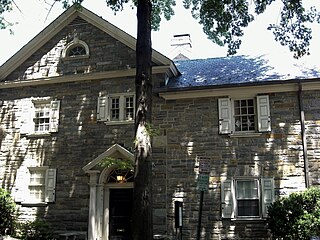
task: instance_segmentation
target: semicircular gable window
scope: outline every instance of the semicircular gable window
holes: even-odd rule
[[[83,55],[87,55],[86,52],[86,51],[85,47],[84,47],[80,45],[72,47],[68,50],[68,57],[74,57]]]
[[[77,39],[67,44],[67,45],[63,51],[62,54],[62,58],[67,59],[81,58],[85,57],[89,57],[89,48],[87,44],[83,41]]]

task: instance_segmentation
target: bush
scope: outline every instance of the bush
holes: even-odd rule
[[[37,220],[33,221],[29,221],[24,223],[21,223],[20,230],[21,234],[20,235],[21,238],[25,240],[37,240],[41,239],[44,240],[48,240],[53,239],[53,231],[50,225],[47,223],[41,220]]]
[[[269,207],[268,211],[269,215],[268,222],[270,228],[273,235],[276,239],[291,240],[297,239],[302,240],[309,240],[313,236],[320,236],[320,189],[315,187],[307,189],[303,192],[293,193],[286,197],[283,197],[276,201]]]
[[[0,235],[11,234],[13,234],[16,222],[16,211],[15,204],[10,195],[7,191],[1,188],[0,189]]]

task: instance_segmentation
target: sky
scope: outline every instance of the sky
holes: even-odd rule
[[[0,50],[0,66],[6,61],[64,11],[61,4],[56,3],[50,11],[50,6],[44,2],[51,0],[15,0],[19,10],[15,6],[14,10],[6,15],[7,20],[16,24],[11,28],[14,33],[12,34],[7,30],[0,30],[1,47]],[[182,0],[176,0],[175,14],[170,21],[162,20],[160,30],[152,33],[152,45],[154,49],[169,57],[172,53],[173,47],[170,46],[173,35],[180,34],[190,34],[192,43],[191,53],[190,57],[194,59],[218,57],[226,56],[227,50],[225,47],[220,47],[211,42],[202,31],[202,26],[191,16],[191,12],[182,6]],[[237,55],[241,55],[258,56],[266,54],[279,55],[292,63],[299,62],[316,62],[320,53],[320,26],[315,25],[313,29],[313,36],[311,50],[311,55],[299,60],[293,59],[292,54],[284,47],[275,41],[272,32],[267,30],[269,23],[275,23],[279,20],[280,8],[277,3],[273,3],[264,14],[258,16],[256,20],[247,27],[242,41],[242,45]],[[136,9],[132,9],[128,3],[123,11],[115,14],[107,7],[105,0],[84,0],[83,5],[94,13],[135,37],[137,25],[136,16]],[[306,0],[309,4],[313,2],[320,7],[319,0]],[[279,61],[281,59],[274,57]]]

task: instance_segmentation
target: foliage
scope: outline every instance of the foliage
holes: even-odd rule
[[[270,206],[268,210],[269,216],[268,223],[274,237],[277,239],[289,240],[294,239],[305,240],[309,240],[311,236],[320,236],[320,189],[312,187],[302,192],[293,193],[286,197],[283,197],[276,201]]]
[[[12,0],[0,0],[0,29],[4,29],[12,25],[11,23],[7,22],[3,16],[4,13],[7,12],[11,11],[12,9],[12,4],[13,4]]]
[[[124,159],[118,159],[110,157],[108,157],[104,159],[98,164],[102,167],[106,167],[117,166],[117,170],[118,169],[124,170],[129,169],[133,170],[134,168],[133,162],[132,160]]]
[[[1,188],[0,189],[0,235],[8,234],[12,234],[14,231],[14,229],[16,221],[16,213],[15,204],[10,195],[7,191]]]
[[[38,239],[47,240],[54,239],[53,236],[53,231],[51,226],[47,223],[41,220],[37,220],[33,221],[30,221],[23,223],[22,222],[20,227],[21,235],[20,237],[25,240],[40,240]]]
[[[256,0],[254,1],[248,0],[183,0],[185,8],[190,9],[194,18],[198,19],[203,28],[204,33],[215,43],[221,46],[227,45],[229,55],[235,54],[241,45],[241,39],[244,34],[244,29],[253,21],[257,15],[264,13],[266,8],[276,0]],[[272,31],[277,42],[284,46],[287,46],[291,52],[293,52],[295,59],[310,54],[309,49],[312,34],[312,30],[309,23],[317,22],[320,23],[320,14],[315,7],[306,8],[304,0],[281,0],[281,14],[278,23],[269,25],[268,29]],[[153,30],[159,30],[162,15],[168,21],[174,14],[174,7],[176,4],[176,0],[150,0],[152,7],[152,13],[151,20]],[[10,0],[0,0],[0,29],[7,28],[10,24],[4,20],[3,13],[11,11],[14,1]],[[106,0],[106,5],[116,12],[123,10],[124,4],[130,3],[132,7],[136,7],[139,0]],[[57,2],[61,2],[66,9],[73,4],[81,4],[84,0],[52,0],[54,5]]]
[[[211,40],[219,45],[228,45],[228,54],[232,55],[236,53],[240,46],[244,28],[255,19],[253,14],[258,15],[264,13],[268,5],[276,0],[258,0],[254,1],[244,0],[210,0],[205,1],[201,0],[184,0],[184,4],[186,8],[192,8],[192,13],[195,18],[199,19],[199,23],[203,25],[203,30]],[[312,34],[311,28],[307,26],[308,23],[319,22],[319,13],[314,6],[309,9],[305,9],[304,5],[302,0],[281,0],[282,4],[280,20],[278,24],[270,24],[268,29],[273,31],[276,40],[282,45],[287,46],[294,53],[294,57],[297,58],[309,53],[309,47]],[[254,11],[250,11],[249,6],[254,4]]]

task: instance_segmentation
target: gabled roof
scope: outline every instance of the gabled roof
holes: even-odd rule
[[[93,169],[97,165],[104,159],[108,157],[123,159],[131,160],[134,161],[134,155],[126,149],[121,146],[117,144],[115,144],[108,149],[93,160],[85,166],[82,169],[86,172]]]
[[[7,77],[11,73],[21,64],[25,61],[35,52],[39,49],[48,41],[60,31],[78,17],[83,19],[121,42],[130,48],[135,50],[136,46],[136,39],[127,33],[123,31],[115,26],[87,9],[83,7],[79,9],[74,5],[67,10],[63,13],[50,24],[23,47],[14,55],[0,67],[0,81]],[[176,68],[174,64],[170,59],[165,56],[154,50],[152,52],[152,61],[157,64],[170,66],[170,68],[174,75],[178,74],[178,70]]]
[[[208,88],[225,87],[229,87],[241,85],[259,85],[265,83],[273,83],[294,80],[307,80],[320,78],[320,68],[310,65],[304,65],[293,62],[292,64],[291,59],[273,59],[268,55],[264,55],[258,57],[238,56],[215,58],[191,60],[176,61],[176,65],[181,73],[181,75],[175,78],[170,79],[167,85],[161,90],[162,92],[169,91],[187,90]]]

